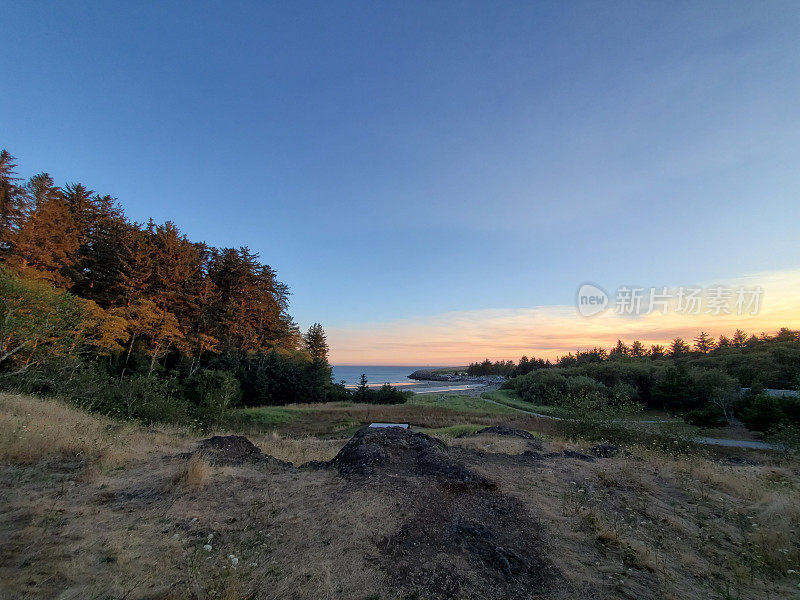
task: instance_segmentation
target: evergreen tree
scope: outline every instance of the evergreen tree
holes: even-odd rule
[[[701,331],[699,335],[694,338],[694,347],[695,351],[705,354],[711,351],[715,346],[713,338],[705,331]]]
[[[636,357],[640,357],[645,356],[646,352],[643,344],[639,340],[635,340],[632,344],[630,348],[630,355]]]
[[[71,273],[75,262],[78,245],[78,236],[74,221],[60,190],[47,173],[41,173],[31,178],[26,185],[24,191],[28,199],[29,211],[15,238],[15,249],[13,259],[9,261],[21,271],[49,282],[58,287],[68,287],[72,281]]]
[[[323,327],[320,323],[314,323],[308,330],[304,337],[306,347],[313,360],[327,363],[329,349]]]
[[[16,177],[16,162],[14,157],[5,149],[0,152],[0,238],[1,250],[5,252],[9,251],[12,243],[11,238],[18,228],[25,214],[24,198],[17,183],[20,179]]]
[[[355,402],[369,402],[370,398],[370,393],[371,391],[368,385],[368,380],[365,374],[362,373],[360,379],[359,385],[356,387],[353,398]]]
[[[616,346],[608,353],[613,356],[625,356],[629,355],[630,351],[627,345],[620,340],[618,340]]]
[[[688,353],[690,349],[683,339],[679,338],[675,338],[670,345],[669,352],[672,357],[679,357],[684,355]]]

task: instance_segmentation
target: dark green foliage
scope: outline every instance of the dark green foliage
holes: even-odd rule
[[[327,362],[329,348],[327,342],[325,333],[322,325],[318,323],[314,323],[303,337],[306,348],[311,356],[312,360]]]
[[[509,375],[510,377],[514,377],[527,374],[535,370],[552,366],[549,360],[538,359],[534,358],[530,359],[526,356],[523,356],[520,360],[517,366]]]
[[[512,361],[501,361],[493,362],[488,359],[483,360],[485,361],[472,363],[467,367],[467,374],[471,376],[490,376],[494,375],[501,376],[510,376],[515,370],[517,365]]]
[[[615,405],[611,403],[602,395],[595,393],[567,398],[555,412],[562,419],[557,422],[557,429],[564,435],[570,438],[589,440],[626,446],[634,444],[653,447],[671,453],[681,453],[691,450],[694,446],[691,440],[680,428],[665,424],[654,427],[639,422],[638,414],[642,408],[638,403],[622,402]]]
[[[383,384],[380,388],[370,388],[365,374],[362,374],[359,385],[352,395],[352,400],[358,403],[381,404],[401,404],[405,402],[413,396],[413,392],[402,391],[389,385],[388,383]]]
[[[413,392],[405,391],[400,390],[391,386],[387,383],[386,383],[376,390],[372,389],[370,391],[370,402],[374,404],[400,404],[404,403],[413,396]]]
[[[269,353],[258,353],[254,355],[232,352],[224,353],[209,363],[211,368],[230,372],[240,381],[242,389],[242,404],[246,406],[271,405],[283,405],[293,403],[310,403],[334,401],[342,401],[348,399],[348,393],[342,385],[331,383],[331,367],[324,360],[309,361],[306,355],[299,353],[285,354],[273,351]]]
[[[766,392],[762,392],[755,396],[744,408],[741,412],[741,419],[750,428],[759,431],[768,431],[775,430],[788,425],[796,426],[800,425],[800,398],[789,396],[773,396]]]
[[[368,380],[366,374],[362,373],[360,377],[360,381],[358,385],[353,394],[353,402],[368,402],[370,394],[370,389],[368,384]]]
[[[705,428],[713,428],[727,425],[728,421],[720,408],[710,404],[706,405],[685,413],[684,418],[690,424]]]
[[[227,410],[240,402],[241,398],[241,388],[238,380],[231,372],[219,370],[204,370],[195,375],[188,380],[186,386],[186,396],[197,419],[205,423],[216,423]]]
[[[696,407],[696,399],[693,388],[694,383],[683,363],[676,366],[669,366],[657,377],[652,389],[651,397],[654,405],[670,410],[690,410]]]
[[[609,390],[601,383],[589,377],[577,374],[573,375],[566,375],[564,369],[539,369],[528,374],[511,379],[504,386],[513,389],[526,401],[539,405],[557,405],[562,404],[571,398],[579,398],[594,394],[600,397],[610,397]]]

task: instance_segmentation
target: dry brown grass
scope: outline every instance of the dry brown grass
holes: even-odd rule
[[[9,464],[32,464],[46,460],[73,460],[81,462],[87,467],[107,470],[121,467],[134,460],[143,460],[155,453],[162,452],[167,449],[185,446],[191,435],[188,431],[170,427],[144,429],[134,424],[122,423],[79,411],[58,400],[44,400],[11,393],[0,393],[0,461]]]
[[[200,454],[193,454],[186,460],[185,464],[180,467],[173,478],[173,484],[185,486],[194,489],[203,488],[207,483],[213,472],[213,468],[208,461]]]
[[[333,458],[347,441],[346,439],[323,439],[307,436],[293,437],[273,432],[265,435],[253,436],[249,438],[264,452],[281,460],[291,462],[296,466],[313,460],[320,461],[327,461]]]
[[[254,465],[212,467],[200,456],[184,457],[198,437],[180,429],[143,429],[80,413],[63,404],[3,394],[0,403],[0,599],[64,598],[191,599],[230,598],[275,599],[394,598],[380,567],[378,541],[395,532],[407,518],[414,487],[356,485],[329,471],[285,471]],[[800,540],[800,470],[797,463],[754,452],[755,466],[734,466],[699,456],[678,458],[635,448],[631,455],[589,462],[560,457],[529,461],[516,456],[527,447],[524,441],[494,436],[454,439],[455,453],[463,447],[481,452],[461,452],[469,465],[497,482],[500,491],[522,501],[543,526],[547,539],[546,549],[572,587],[547,598],[615,598],[703,600],[721,598],[789,598],[797,591]],[[251,439],[266,453],[296,463],[330,459],[346,440],[269,434]],[[546,443],[546,451],[586,448],[555,439]]]
[[[376,405],[360,404],[354,405],[320,404],[308,405],[298,404],[291,407],[302,410],[297,419],[281,428],[281,431],[298,435],[335,435],[374,422],[408,423],[415,427],[429,429],[436,429],[462,425],[481,425],[486,426],[502,424],[522,429],[544,433],[551,433],[555,428],[553,420],[538,418],[521,412],[513,413],[501,413],[489,411],[460,411],[442,407],[407,404],[391,405]]]
[[[531,448],[525,439],[492,435],[480,435],[460,438],[454,438],[448,441],[451,446],[460,447],[478,451],[513,455],[520,454]]]

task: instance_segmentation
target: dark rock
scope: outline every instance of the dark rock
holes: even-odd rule
[[[562,454],[564,457],[573,458],[589,462],[594,462],[594,458],[585,454],[579,452],[568,450],[564,450]]]
[[[602,443],[592,446],[589,450],[590,453],[596,457],[603,458],[609,458],[614,457],[620,454],[621,450],[616,446],[609,444]]]
[[[738,455],[731,455],[725,457],[720,461],[728,464],[740,466],[755,466],[759,464],[758,462],[750,458],[744,456]]]
[[[516,456],[521,459],[539,460],[543,458],[542,454],[536,451],[532,450],[527,450]]]
[[[496,485],[486,478],[452,459],[448,454],[445,446],[441,441],[421,433],[415,433],[406,429],[394,428],[370,428],[366,427],[359,430],[330,462],[330,466],[336,468],[341,475],[379,476],[383,475],[430,476],[450,487],[471,487],[492,488]]]

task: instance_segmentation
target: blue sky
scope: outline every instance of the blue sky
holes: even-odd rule
[[[216,245],[250,245],[293,290],[292,311],[302,326],[316,320],[338,329],[460,311],[571,304],[577,286],[588,279],[612,289],[621,284],[680,285],[800,266],[797,232],[800,180],[800,10],[794,2],[627,3],[363,2],[279,3],[16,3],[0,6],[4,32],[3,91],[0,97],[0,144],[18,157],[23,176],[47,169],[59,183],[77,181],[118,198],[132,219],[172,220],[192,238]]]

